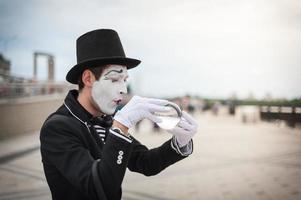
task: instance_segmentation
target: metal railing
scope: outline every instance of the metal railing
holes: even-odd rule
[[[26,97],[37,96],[55,94],[66,94],[69,90],[74,88],[74,86],[66,83],[61,83],[41,82],[37,82],[33,83],[1,83],[0,86],[0,99],[4,99],[17,98]]]
[[[291,106],[293,107],[281,106],[261,106],[260,109],[260,115],[262,120],[269,121],[282,120],[286,122],[290,127],[295,127],[297,123],[301,123],[301,107],[297,107]]]

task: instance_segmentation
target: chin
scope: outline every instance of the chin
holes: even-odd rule
[[[109,112],[104,112],[104,114],[108,115],[112,115],[116,112],[114,110],[113,112],[111,111]]]
[[[102,112],[105,114],[109,115],[113,115],[115,112],[117,107],[112,107],[108,108],[102,109]]]

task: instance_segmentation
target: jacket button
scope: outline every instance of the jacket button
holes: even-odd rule
[[[117,158],[117,164],[121,164],[122,162],[124,152],[121,150],[117,153],[119,154]]]

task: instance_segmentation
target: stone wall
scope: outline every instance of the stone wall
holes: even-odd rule
[[[43,123],[49,114],[55,111],[59,106],[63,104],[64,96],[60,95],[48,95],[50,96],[45,96],[31,97],[19,99],[14,99],[2,101],[0,103],[0,138],[4,138],[12,136],[21,134],[25,134],[31,132],[39,131]]]

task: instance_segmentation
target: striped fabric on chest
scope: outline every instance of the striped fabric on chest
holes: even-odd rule
[[[106,135],[106,129],[98,125],[93,125],[93,126],[96,131],[96,132],[103,142],[105,143]]]

